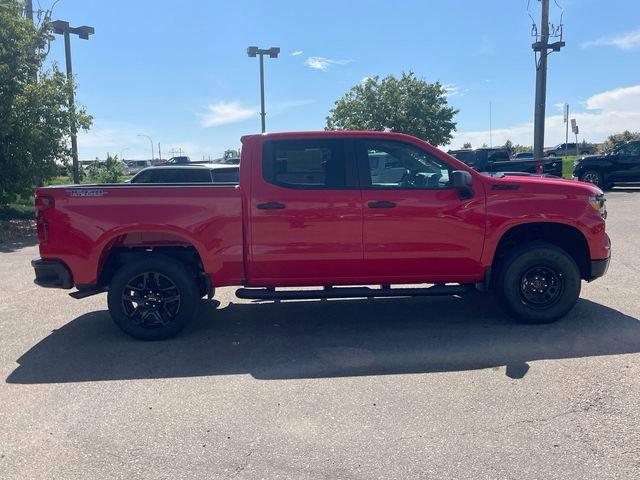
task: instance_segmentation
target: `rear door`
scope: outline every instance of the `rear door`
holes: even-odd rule
[[[358,184],[355,159],[348,141],[332,138],[310,138],[290,140],[265,140],[262,150],[262,164],[252,168],[252,188],[250,204],[250,227],[248,269],[248,285],[327,285],[338,283],[348,283],[349,279],[360,276],[362,265],[362,202]]]
[[[357,139],[355,143],[361,173],[363,214],[364,273],[372,282],[397,283],[452,281],[467,278],[472,281],[482,275],[480,260],[483,246],[485,225],[485,204],[484,193],[479,185],[473,198],[461,199],[459,191],[453,188],[450,181],[451,167],[433,154],[412,144],[388,140]],[[386,173],[373,167],[381,156],[385,158]]]

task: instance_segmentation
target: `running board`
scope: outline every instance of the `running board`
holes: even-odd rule
[[[90,296],[96,295],[107,291],[107,287],[99,287],[97,288],[93,288],[80,290],[73,292],[69,293],[69,296],[75,299],[81,299],[86,298]]]
[[[296,300],[338,298],[354,298],[363,297],[367,298],[380,297],[400,297],[433,296],[461,295],[473,291],[473,285],[463,285],[459,284],[451,285],[438,284],[431,287],[423,288],[390,288],[386,285],[379,289],[367,287],[326,287],[322,290],[276,290],[272,288],[241,288],[236,291],[236,296],[242,299],[265,300]]]

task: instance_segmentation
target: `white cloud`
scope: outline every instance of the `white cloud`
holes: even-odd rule
[[[455,84],[445,84],[443,86],[445,90],[448,97],[452,97],[459,96],[461,97],[466,95],[470,90],[467,88],[463,88]]]
[[[613,46],[625,50],[629,50],[640,47],[640,29],[615,35],[601,37],[593,40],[582,43],[582,48],[587,48],[597,46]]]
[[[571,118],[575,118],[580,128],[580,135],[579,140],[584,139],[593,142],[602,142],[610,135],[624,130],[631,129],[640,124],[640,85],[630,87],[620,88],[599,93],[588,98],[585,103],[588,111],[571,114]],[[514,143],[533,145],[533,122],[525,122],[511,127],[492,129],[493,145],[502,145],[509,139]],[[551,115],[546,118],[545,127],[545,145],[549,146],[564,142],[565,136],[565,127],[563,115]],[[485,143],[489,145],[490,133],[488,129],[480,131],[462,131],[454,133],[454,137],[450,146],[454,148],[458,148],[468,141],[474,146],[480,146]],[[445,150],[450,147],[443,147]]]
[[[258,115],[260,109],[256,106],[244,106],[236,101],[221,101],[208,105],[207,110],[201,117],[201,124],[205,128],[240,122]],[[311,99],[302,99],[300,100],[290,100],[271,102],[268,106],[268,112],[273,115],[277,115],[293,108],[310,104],[315,101]]]
[[[289,55],[294,56],[298,56],[302,54],[304,52],[301,50],[296,50],[294,51]]]
[[[149,158],[151,147],[147,138],[137,136],[140,133],[150,134],[145,127],[124,122],[113,122],[96,120],[89,131],[78,131],[78,144],[79,156],[81,160],[89,160],[97,157],[102,158],[106,158],[107,153],[113,155],[124,156],[127,158]]]
[[[559,111],[564,112],[565,107],[565,103],[563,102],[557,102],[559,103],[554,103],[553,106],[555,108]]]
[[[636,112],[640,111],[640,85],[625,87],[603,92],[589,97],[586,101],[586,107],[590,110],[607,110]]]
[[[353,60],[338,60],[330,59],[323,57],[319,57],[314,56],[307,58],[305,64],[310,68],[323,71],[327,71],[331,67],[335,65],[344,65],[349,63]]]
[[[158,142],[161,142],[162,156],[165,159],[172,156],[171,149],[177,156],[179,148],[194,160],[209,157],[216,158],[220,157],[223,151],[233,145],[224,144],[200,144],[185,138],[172,139],[150,130],[148,126],[143,126],[125,122],[110,121],[97,119],[89,132],[82,131],[78,132],[79,155],[81,160],[90,160],[96,158],[105,159],[107,154],[116,155],[121,158],[130,159],[149,159],[151,155],[151,146],[148,138],[138,136],[138,134],[147,134],[152,137],[154,145],[154,156],[158,156]]]
[[[240,122],[257,115],[258,111],[257,108],[242,106],[239,102],[233,101],[221,101],[208,105],[206,113],[202,115],[202,127],[211,127]]]

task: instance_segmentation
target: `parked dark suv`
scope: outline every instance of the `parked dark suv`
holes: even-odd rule
[[[610,153],[599,155],[587,156],[580,160],[574,170],[574,176],[580,180],[592,183],[603,189],[610,189],[617,183],[636,182],[640,182],[640,140],[636,140],[625,143]]]
[[[504,147],[494,148],[488,148],[484,147],[475,149],[450,150],[448,153],[476,170],[483,172],[519,172],[535,174],[537,163],[533,158],[515,159],[510,159],[510,151]],[[562,177],[562,160],[559,158],[545,158],[542,162],[544,174],[546,174]]]

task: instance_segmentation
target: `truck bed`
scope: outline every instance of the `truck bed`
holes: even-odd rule
[[[202,184],[158,185],[106,184],[94,185],[45,187],[37,190],[38,198],[52,198],[53,207],[41,210],[38,231],[40,242],[40,254],[43,259],[54,258],[63,260],[74,273],[74,284],[96,284],[99,270],[113,248],[130,249],[140,246],[194,247],[199,255],[205,272],[217,279],[216,284],[238,284],[243,277],[242,204],[240,186]]]

